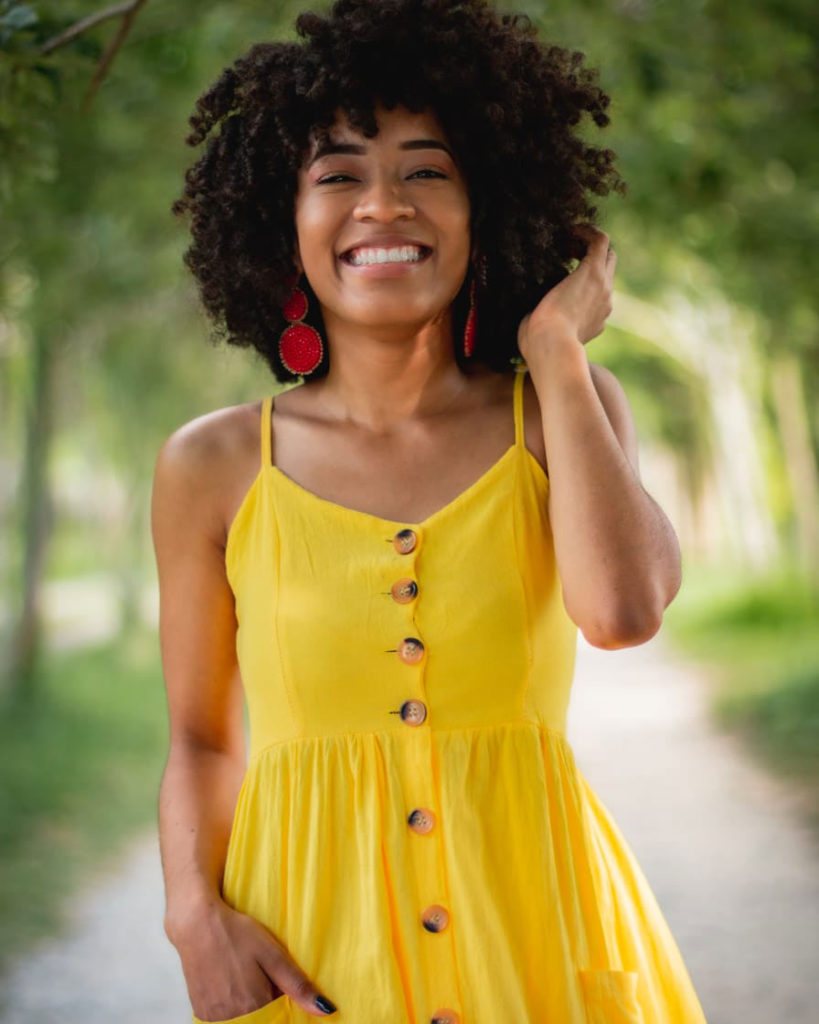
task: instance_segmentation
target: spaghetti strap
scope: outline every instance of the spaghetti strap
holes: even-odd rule
[[[273,400],[273,395],[267,395],[262,400],[260,420],[260,440],[261,462],[262,469],[268,467],[271,463],[271,419]]]
[[[515,371],[513,407],[514,405],[515,445],[522,448],[525,444],[524,435],[523,396],[524,377],[528,368],[524,365],[519,365]]]

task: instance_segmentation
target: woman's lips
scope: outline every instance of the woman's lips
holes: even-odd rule
[[[339,258],[344,265],[358,275],[369,277],[394,277],[401,276],[425,264],[433,252],[431,248],[424,246],[419,246],[420,252],[420,257],[412,260],[368,263],[358,265],[351,262],[350,257],[350,251],[343,253]]]

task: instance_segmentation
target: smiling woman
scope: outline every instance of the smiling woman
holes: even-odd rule
[[[196,1023],[270,1024],[332,1014],[353,1024],[673,1024],[705,1020],[679,951],[633,853],[577,767],[565,733],[578,629],[601,648],[640,644],[655,633],[680,584],[679,550],[672,526],[641,485],[631,409],[616,379],[585,355],[610,313],[616,257],[595,219],[592,197],[622,186],[609,151],[580,140],[583,114],[605,126],[608,100],[580,55],[540,41],[526,15],[500,15],[482,0],[338,0],[326,16],[305,12],[296,20],[301,42],[259,42],[222,74],[197,103],[190,143],[207,142],[174,209],[190,214],[193,240],[186,256],[209,314],[230,343],[256,348],[279,383],[300,382],[283,393],[206,414],[176,429],[157,457],[151,513],[160,584],[160,633],[172,737],[159,805],[168,936],[179,952]],[[243,727],[243,697],[250,715],[249,758]]]
[[[475,358],[502,371],[518,354],[516,336],[520,320],[568,271],[573,257],[580,254],[575,225],[596,218],[596,197],[625,188],[614,166],[614,152],[582,139],[577,129],[583,117],[606,126],[609,99],[580,54],[540,42],[526,14],[497,15],[487,3],[432,0],[380,3],[341,0],[330,19],[304,12],[296,21],[305,43],[265,42],[253,45],[198,101],[188,142],[195,145],[207,140],[206,152],[188,171],[184,192],[173,208],[190,214],[193,241],[185,259],[199,281],[203,303],[228,342],[257,348],[282,382],[298,379],[279,359],[278,339],[286,324],[281,312],[289,294],[296,241],[293,207],[305,175],[343,193],[362,180],[356,169],[371,161],[380,110],[398,108],[422,116],[398,142],[405,157],[401,181],[430,189],[466,189],[470,198],[469,225],[474,250],[483,254],[483,272],[476,277],[482,329],[476,340]],[[469,277],[463,275],[451,304],[454,337],[459,337],[469,309]],[[309,321],[322,333],[322,316],[309,273],[302,283],[310,300]],[[329,369],[329,350],[311,376],[314,380]],[[347,160],[328,167],[327,158]]]
[[[379,105],[374,109],[379,131],[372,140],[363,140],[340,112],[331,145],[318,148],[298,174],[298,190],[295,203],[295,263],[320,299],[323,325],[337,347],[343,346],[359,360],[369,361],[384,344],[377,337],[368,342],[359,329],[363,323],[377,328],[401,317],[413,332],[422,324],[434,324],[438,313],[451,305],[467,273],[470,256],[470,203],[466,181],[445,140],[444,130],[433,112],[411,113],[401,106],[389,111]]]

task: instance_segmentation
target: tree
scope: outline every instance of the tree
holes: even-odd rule
[[[819,527],[817,523],[819,430],[815,403],[807,402],[819,385],[819,206],[816,201],[818,169],[815,138],[819,120],[819,7],[808,0],[763,0],[747,6],[719,0],[693,5],[682,0],[590,0],[582,5],[556,0],[527,5],[544,33],[583,50],[600,66],[603,83],[613,96],[610,143],[620,157],[630,192],[628,202],[609,209],[611,233],[624,242],[618,273],[632,293],[659,301],[674,291],[687,292],[694,304],[707,298],[700,289],[706,267],[715,288],[757,315],[758,326],[750,339],[766,369],[764,388],[758,399],[768,409],[791,487],[797,552],[814,575],[819,577]]]
[[[10,167],[4,212],[7,228],[0,243],[0,299],[15,281],[24,280],[28,300],[14,311],[14,329],[23,342],[5,360],[7,368],[3,411],[12,438],[18,417],[25,421],[17,525],[24,542],[20,573],[25,586],[11,585],[11,595],[24,594],[16,621],[16,657],[6,665],[11,692],[32,697],[39,637],[39,594],[50,538],[49,459],[56,439],[85,436],[122,476],[131,518],[120,560],[124,594],[133,593],[131,568],[147,510],[145,487],[159,442],[188,408],[194,410],[225,382],[200,343],[206,327],[192,300],[192,286],[181,259],[187,232],[169,213],[191,155],[183,143],[195,98],[217,72],[255,39],[279,32],[265,0],[248,0],[240,13],[218,0],[201,0],[194,15],[188,7],[129,3],[105,7],[87,2],[79,13],[66,14],[62,2],[21,5],[37,17],[15,15],[14,39],[7,37],[0,53],[0,143],[4,165]],[[139,11],[139,20],[131,19],[127,46],[121,46],[126,15]],[[92,406],[97,422],[93,428],[78,396]],[[291,20],[293,11],[284,4],[275,17]],[[43,138],[42,153],[30,140]],[[119,39],[116,63],[109,61]],[[98,40],[109,34],[107,48]]]

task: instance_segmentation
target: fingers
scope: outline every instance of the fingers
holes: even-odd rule
[[[587,256],[582,260],[578,270],[585,266],[586,270],[596,282],[598,286],[595,290],[596,300],[595,311],[602,317],[588,337],[594,337],[601,333],[613,309],[612,299],[615,273],[617,264],[617,255],[610,243],[609,235],[591,224],[580,224],[575,229],[577,235],[588,240]]]
[[[606,281],[609,288],[613,288],[613,284],[617,261],[617,253],[613,248],[609,248],[606,260]]]
[[[601,270],[607,268],[607,262],[608,254],[611,250],[609,235],[593,225],[584,223],[577,225],[573,228],[574,233],[585,239],[589,243],[584,261],[598,264]]]
[[[329,998],[319,991],[293,959],[285,948],[271,935],[272,942],[266,944],[259,962],[274,984],[290,997],[293,1002],[312,1015],[323,1017],[336,1012],[336,1007]]]
[[[617,256],[606,233],[591,224],[581,224],[574,228],[575,234],[588,240],[588,247],[586,256],[582,262],[588,266],[597,268],[607,289],[612,290],[617,261]]]

